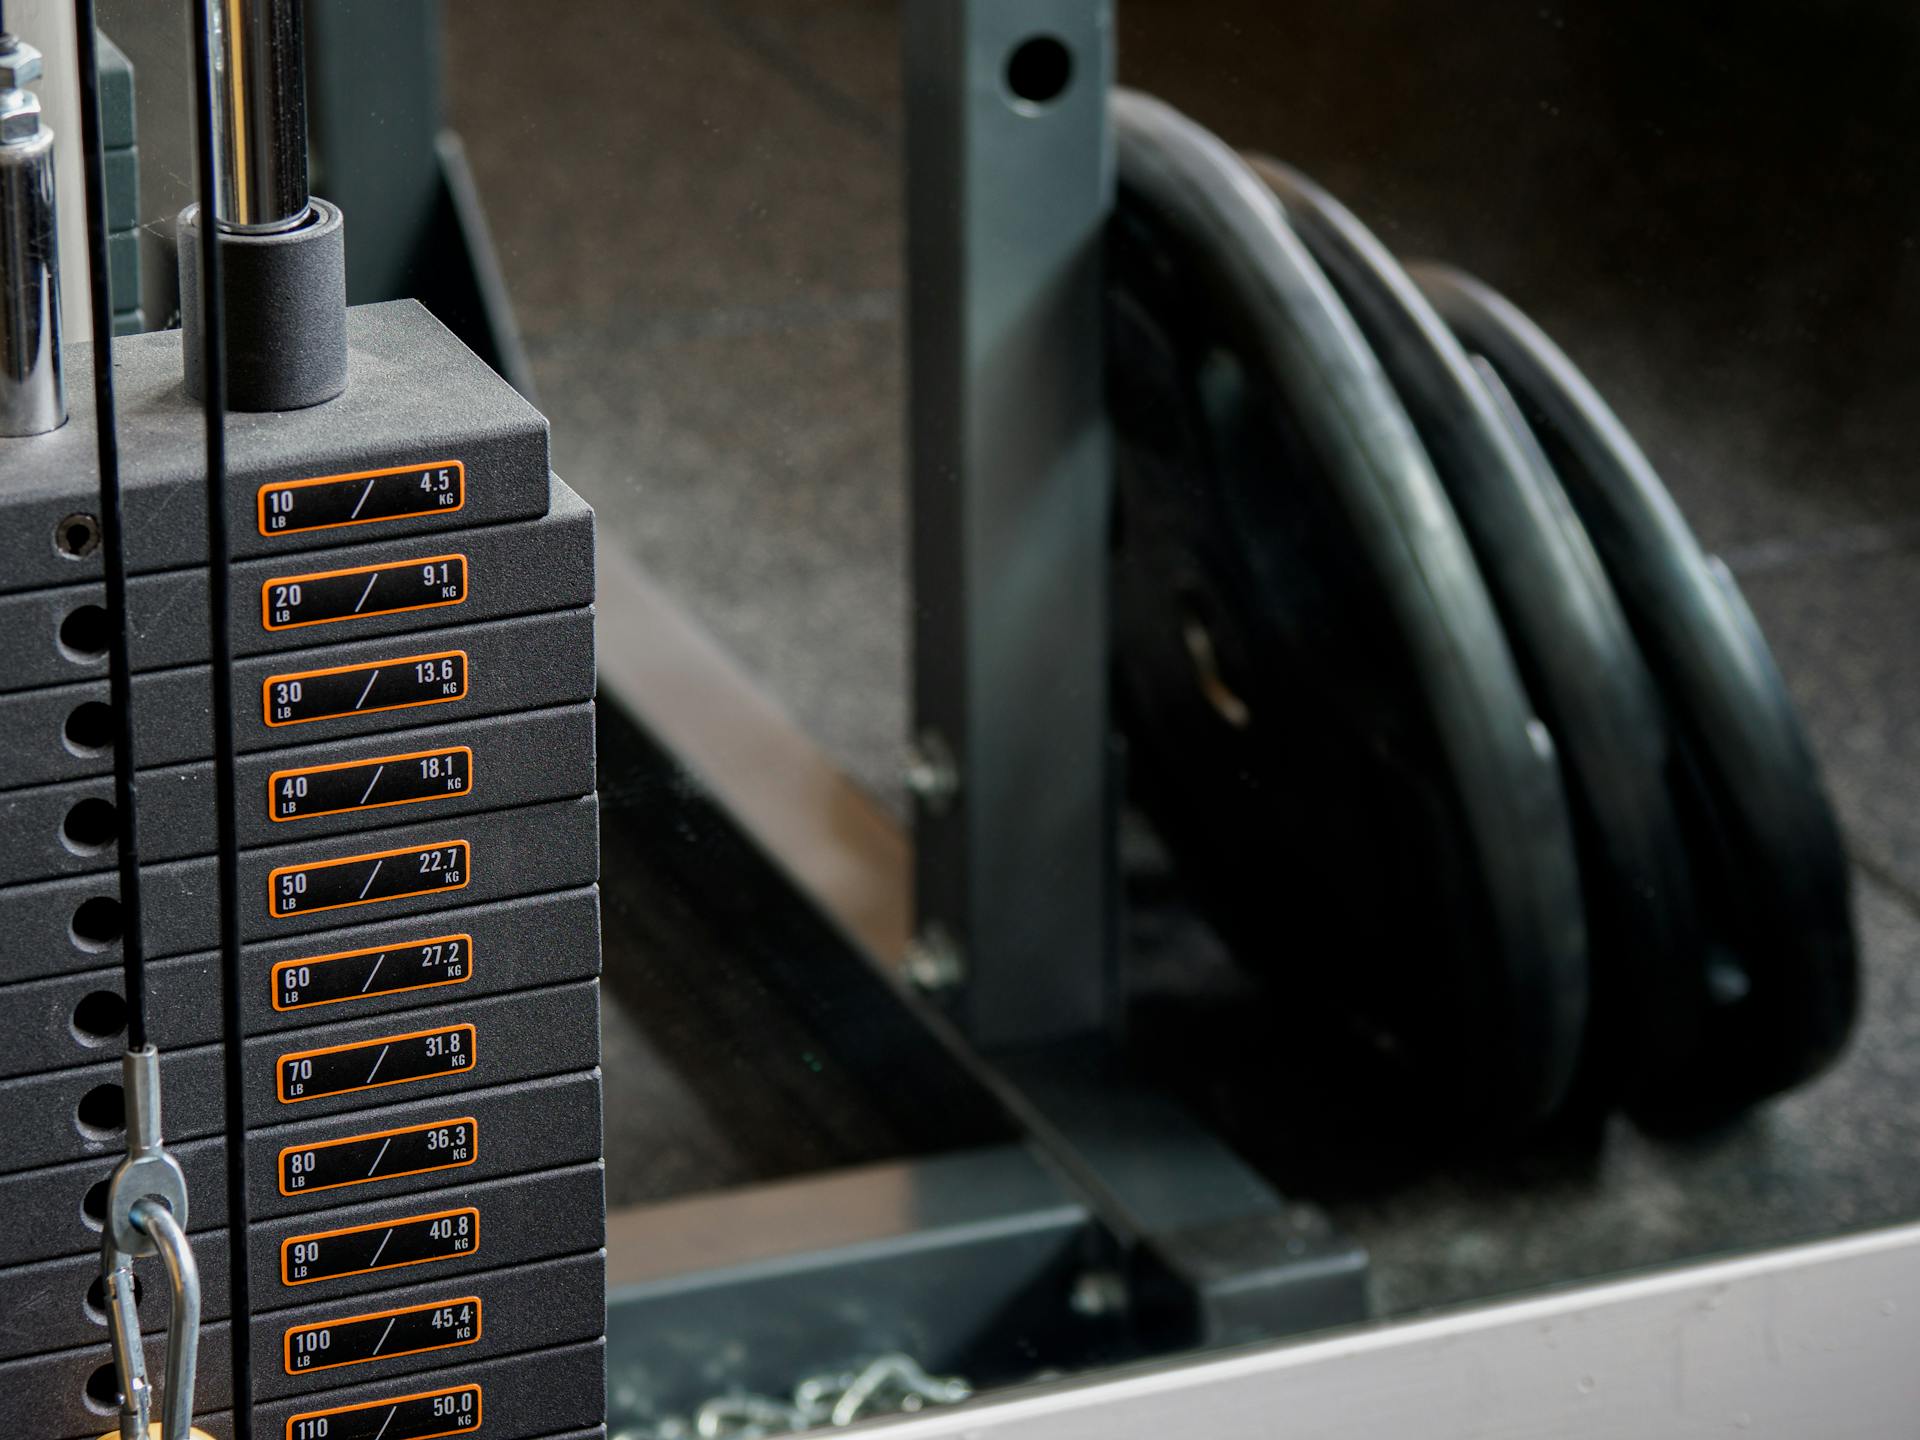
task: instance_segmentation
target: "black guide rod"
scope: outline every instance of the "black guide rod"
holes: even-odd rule
[[[94,0],[74,0],[82,138],[97,447],[108,642],[110,704],[114,718],[114,782],[124,981],[128,1013],[128,1044],[135,1049],[148,1045],[141,882],[138,842],[136,764],[131,696],[130,640],[124,522],[112,357],[113,314],[107,241],[103,128],[100,107],[96,21]]]
[[[245,1148],[242,988],[235,785],[231,553],[226,486],[225,420],[227,407],[220,225],[202,223],[196,228],[201,264],[199,344],[207,490],[207,543],[219,926],[224,1044],[224,1124],[226,1136],[232,1410],[233,1440],[252,1440],[252,1394],[250,1221]],[[196,185],[202,215],[215,214],[222,146],[222,115],[214,60],[218,11],[208,0],[196,0],[192,24],[196,123]]]

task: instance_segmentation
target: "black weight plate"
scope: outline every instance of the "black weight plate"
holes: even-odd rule
[[[1587,921],[1593,1002],[1583,1068],[1582,1101],[1594,1109],[1667,1089],[1694,1061],[1707,1006],[1695,976],[1704,943],[1670,780],[1675,758],[1665,707],[1585,532],[1531,434],[1511,421],[1461,345],[1387,249],[1339,202],[1297,172],[1271,159],[1250,162],[1279,198],[1289,221],[1357,321],[1417,429],[1471,543],[1528,688],[1556,742],[1574,814]]]
[[[1857,1007],[1858,978],[1846,855],[1807,740],[1770,653],[1725,568],[1703,553],[1652,467],[1614,414],[1561,350],[1509,302],[1465,275],[1435,267],[1415,267],[1415,281],[1468,349],[1485,356],[1512,393],[1556,469],[1614,584],[1642,651],[1667,700],[1686,765],[1679,800],[1695,861],[1695,887],[1711,939],[1697,976],[1710,1001],[1706,1034],[1689,1074],[1666,1094],[1646,1098],[1635,1112],[1659,1126],[1707,1124],[1817,1074],[1843,1047]]]
[[[1171,849],[1199,906],[1244,961],[1273,976],[1297,1025],[1355,1037],[1366,1057],[1319,1078],[1325,1094],[1364,1086],[1378,1115],[1460,1138],[1510,1135],[1542,1121],[1565,1094],[1587,1009],[1586,956],[1573,839],[1552,746],[1529,704],[1479,573],[1417,437],[1345,309],[1284,224],[1277,204],[1241,159],[1168,106],[1124,92],[1113,101],[1120,183],[1109,243],[1109,391],[1117,451],[1114,601],[1116,693],[1135,796]]]

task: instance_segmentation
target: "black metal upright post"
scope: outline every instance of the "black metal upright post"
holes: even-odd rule
[[[1114,187],[1106,103],[1113,73],[1110,0],[917,0],[906,6],[915,754],[917,938],[910,974],[947,995],[972,1042],[987,1049],[1027,1046],[1106,1030],[1115,1013],[1107,679],[1106,547],[1109,464],[1102,396],[1099,253]]]
[[[406,297],[418,299],[524,396],[533,399],[532,378],[464,147],[445,115],[443,12],[441,0],[331,0],[308,6],[307,56],[310,130],[317,190],[354,217],[353,241],[347,252],[348,299],[355,305]]]

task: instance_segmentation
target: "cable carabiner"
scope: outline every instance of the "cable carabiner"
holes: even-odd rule
[[[110,1178],[102,1249],[102,1270],[113,1355],[121,1391],[120,1428],[121,1440],[148,1440],[152,1395],[137,1312],[133,1263],[139,1257],[158,1253],[170,1284],[170,1315],[166,1353],[166,1385],[161,1440],[190,1440],[202,1298],[198,1269],[186,1231],[188,1200],[183,1171],[161,1141],[159,1054],[151,1045],[128,1050],[123,1060],[123,1079],[128,1105],[129,1151]]]

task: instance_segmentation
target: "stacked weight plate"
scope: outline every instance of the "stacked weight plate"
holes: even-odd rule
[[[231,1324],[248,1325],[254,1436],[398,1440],[482,1429],[489,1440],[601,1434],[604,1307],[590,509],[549,472],[545,420],[410,301],[351,311],[349,390],[314,410],[228,419],[242,1036],[222,1028],[201,419],[182,391],[178,334],[131,337],[115,352],[129,537],[134,717],[151,1035],[163,1054],[166,1137],[186,1171],[206,1299],[197,1411],[210,1434],[232,1435]],[[96,1435],[110,1426],[115,1389],[97,1280],[104,1183],[125,1142],[118,1057],[125,1044],[111,743],[88,358],[71,361],[74,418],[59,433],[0,443],[0,1202],[0,1433],[54,1440]],[[222,1071],[230,1044],[241,1056],[244,1155],[229,1154]],[[243,1157],[248,1207],[243,1257],[227,1200],[228,1166]],[[164,1279],[147,1268],[141,1316],[149,1336],[165,1327]],[[235,1266],[245,1263],[251,1312],[233,1314]]]
[[[1774,662],[1728,571],[1701,548],[1643,453],[1568,357],[1508,302],[1455,271],[1402,264],[1331,196],[1279,162],[1246,159],[1171,107],[1124,91],[1113,100],[1119,192],[1107,250],[1109,394],[1116,440],[1115,687],[1132,794],[1181,869],[1187,894],[1267,992],[1216,997],[1171,985],[1157,1031],[1136,1024],[1135,1042],[1176,1080],[1199,1058],[1235,1129],[1275,1164],[1392,1174],[1454,1150],[1508,1146],[1549,1131],[1596,1140],[1612,1106],[1657,1130],[1711,1127],[1819,1073],[1844,1047],[1858,1002],[1846,855],[1810,749]]]

